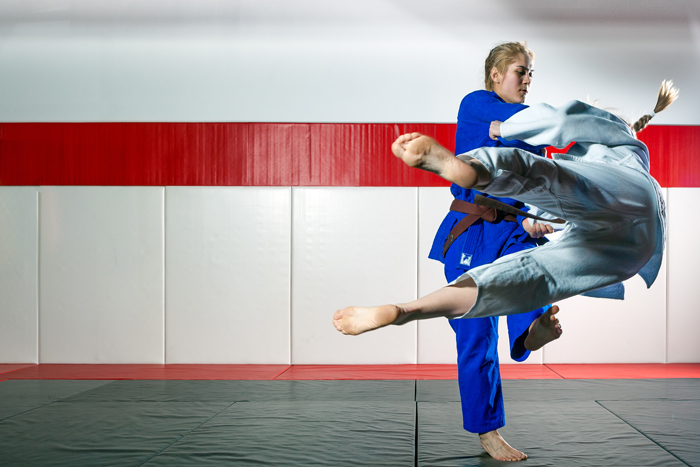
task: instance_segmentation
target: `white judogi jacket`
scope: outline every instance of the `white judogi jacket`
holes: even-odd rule
[[[571,101],[563,106],[556,108],[546,104],[534,105],[514,115],[501,125],[501,134],[503,138],[520,140],[532,145],[547,145],[562,148],[575,141],[566,154],[553,154],[553,159],[604,163],[627,167],[645,174],[657,193],[658,213],[663,232],[652,257],[638,273],[645,281],[649,288],[654,281],[660,268],[664,249],[666,230],[666,212],[665,203],[659,184],[649,173],[650,166],[648,149],[645,144],[638,140],[629,126],[617,117],[610,113],[579,101]],[[536,208],[533,213],[542,217],[555,217]]]

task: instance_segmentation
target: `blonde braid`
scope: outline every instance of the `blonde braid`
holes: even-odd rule
[[[645,128],[651,119],[658,113],[662,111],[677,99],[679,94],[679,90],[673,86],[673,82],[670,80],[664,80],[661,85],[659,91],[656,105],[652,113],[643,116],[636,122],[632,125],[632,129],[636,132],[638,132]]]

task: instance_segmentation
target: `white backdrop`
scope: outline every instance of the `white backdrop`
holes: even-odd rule
[[[600,99],[603,107],[615,107],[634,117],[654,107],[654,95],[662,79],[673,78],[683,92],[673,111],[659,115],[655,124],[700,124],[700,93],[693,91],[700,68],[700,2],[693,0],[660,1],[656,0],[488,0],[337,0],[151,0],[144,2],[121,0],[0,0],[0,121],[224,121],[311,122],[454,122],[459,101],[483,81],[482,63],[490,47],[503,40],[527,40],[537,54],[535,80],[528,101],[560,104],[572,99]]]

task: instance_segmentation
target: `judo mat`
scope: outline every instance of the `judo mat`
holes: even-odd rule
[[[208,380],[15,380],[0,381],[0,466],[177,466],[181,465],[422,466],[488,466],[504,464],[489,457],[479,445],[478,436],[462,430],[458,386],[455,380],[226,381]],[[557,380],[503,380],[507,425],[500,431],[509,442],[530,456],[522,465],[551,466],[700,466],[700,379],[657,379]]]

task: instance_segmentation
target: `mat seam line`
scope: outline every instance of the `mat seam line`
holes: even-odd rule
[[[558,376],[562,379],[568,379],[550,367],[549,365],[545,364],[544,365],[544,366]]]
[[[26,413],[58,403],[71,403],[65,399],[68,399],[77,396],[86,392],[88,392],[106,385],[111,383],[107,382],[98,386],[78,392],[74,394],[58,400],[51,401],[45,404],[30,408],[24,411],[4,418],[0,418],[0,422],[4,422],[4,421]]]
[[[35,407],[31,408],[19,413],[10,416],[5,418],[0,419],[0,423],[10,419],[15,417],[32,411],[38,409],[46,407],[54,404],[61,401],[50,401],[52,402]]]
[[[58,403],[71,403],[65,399],[68,399],[77,396],[86,392],[88,392],[106,385],[111,383],[107,381],[107,383],[88,389],[66,397],[62,399],[51,401],[45,404],[30,408],[24,411],[4,418],[0,418],[0,423],[10,419],[23,414]]]
[[[661,445],[656,441],[643,432],[638,429],[599,402],[599,400],[595,400],[596,404],[597,404],[604,409],[624,423],[642,435],[663,450],[671,455],[684,465],[690,467],[690,465],[681,459],[676,455]]]
[[[217,416],[235,404],[238,401],[235,401],[220,411],[213,415],[203,422],[195,427],[193,429],[182,435],[170,444],[146,460],[141,464],[139,464],[139,467],[143,466],[148,462],[156,457],[171,447],[182,439],[186,436],[190,434],[205,424],[209,421]]]
[[[414,401],[415,407],[414,430],[414,467],[418,467],[418,412],[417,389],[417,380],[414,380]]]
[[[291,369],[293,365],[289,364],[286,368],[281,371],[270,380],[275,380],[285,373]]]

